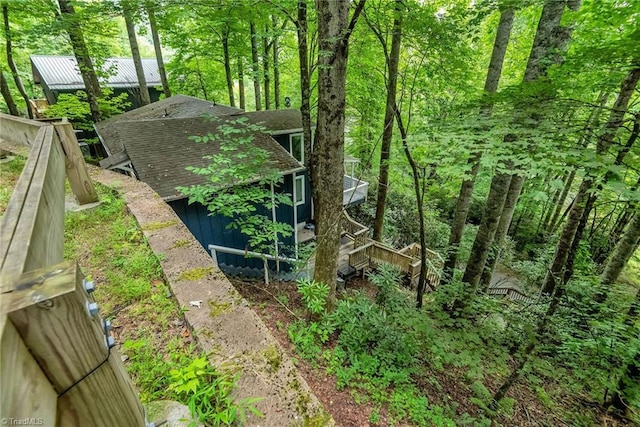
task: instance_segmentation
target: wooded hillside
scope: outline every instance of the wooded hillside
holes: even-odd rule
[[[298,349],[310,343],[338,353],[323,360],[334,375],[348,375],[371,395],[378,387],[390,393],[404,389],[417,406],[393,413],[393,398],[370,398],[393,419],[434,426],[435,418],[420,418],[411,411],[431,411],[429,391],[418,382],[455,365],[455,380],[467,384],[475,410],[470,423],[493,420],[508,426],[514,400],[513,387],[525,387],[560,421],[580,425],[602,425],[604,419],[632,423],[640,418],[640,274],[636,252],[640,243],[640,2],[615,0],[288,0],[152,0],[138,1],[2,0],[3,28],[0,50],[2,112],[31,117],[28,100],[44,97],[40,87],[33,82],[29,55],[74,55],[86,90],[64,95],[44,114],[67,117],[83,130],[123,110],[127,104],[102,84],[107,71],[100,67],[108,57],[132,57],[137,65],[140,103],[149,103],[140,57],[157,58],[164,96],[181,93],[250,111],[299,107],[304,121],[305,164],[311,173],[317,238],[314,282],[328,284],[327,306],[289,332]],[[424,270],[410,302],[392,272],[378,280],[378,298],[368,313],[360,297],[341,297],[336,290],[344,153],[359,158],[357,177],[370,183],[369,201],[352,209],[351,216],[372,229],[372,238],[399,248],[415,242],[442,255],[446,264],[434,293]],[[466,419],[454,403],[437,401],[444,418],[459,424]],[[496,299],[499,286],[512,288],[525,303]],[[424,343],[440,336],[452,341],[450,347]],[[348,328],[366,328],[380,333],[365,337]],[[325,357],[312,351],[302,356],[317,361]],[[387,339],[394,334],[406,350]],[[429,265],[423,250],[422,267]],[[362,321],[350,325],[349,316]]]

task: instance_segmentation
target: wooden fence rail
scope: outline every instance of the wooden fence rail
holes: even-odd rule
[[[110,336],[108,323],[100,318],[96,304],[91,295],[92,284],[85,281],[76,262],[63,262],[65,174],[80,204],[95,202],[97,198],[71,125],[67,123],[46,124],[0,114],[0,139],[13,144],[22,144],[30,147],[29,155],[0,224],[0,422],[9,425],[76,426],[112,426],[133,427],[146,426],[144,411]]]

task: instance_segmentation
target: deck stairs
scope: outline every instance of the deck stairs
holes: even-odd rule
[[[402,249],[396,249],[368,237],[368,228],[352,219],[344,209],[341,220],[343,235],[353,242],[353,246],[346,254],[346,264],[351,271],[361,272],[371,268],[375,268],[382,264],[391,264],[407,275],[412,288],[416,287],[419,279],[421,264],[420,256],[421,248],[420,244],[414,243]],[[428,263],[427,276],[427,284],[433,291],[439,283],[444,262],[441,256],[436,252],[425,249]]]

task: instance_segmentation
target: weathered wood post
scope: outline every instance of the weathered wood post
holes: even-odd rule
[[[98,199],[88,175],[70,124],[46,125],[0,114],[0,138],[10,142],[30,145],[30,153],[0,224],[0,422],[13,425],[124,427],[142,427],[146,425],[143,409],[109,333],[109,325],[99,317],[97,306],[90,293],[92,286],[85,282],[75,262],[60,263],[63,259],[64,219],[64,183],[65,171],[80,203],[89,203]]]
[[[128,426],[137,427],[146,425],[142,406],[127,374],[109,331],[108,323],[99,316],[97,305],[91,295],[93,283],[84,281],[81,271],[74,262],[68,262],[23,274],[17,283],[16,289],[7,299],[5,312],[58,394],[56,426],[96,426],[94,427]]]
[[[66,161],[66,174],[73,192],[81,205],[96,202],[99,200],[91,179],[88,174],[86,167],[85,162],[72,126],[70,123],[64,122],[62,123],[54,123],[54,126],[57,138],[60,143],[65,155]]]

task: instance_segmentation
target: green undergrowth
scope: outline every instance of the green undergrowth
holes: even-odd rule
[[[186,323],[181,309],[165,281],[160,263],[148,244],[134,217],[130,215],[123,200],[111,190],[97,183],[101,204],[95,209],[67,213],[65,219],[65,259],[78,260],[86,276],[96,283],[95,299],[99,303],[101,315],[112,320],[114,334],[126,359],[125,363],[143,402],[165,399],[180,401],[189,406],[193,414],[206,426],[229,425],[241,421],[246,409],[253,410],[252,402],[234,402],[231,396],[237,378],[219,372],[208,363]]]
[[[348,390],[356,403],[368,404],[372,409],[369,420],[372,425],[454,426],[462,425],[487,426],[506,426],[526,422],[516,417],[516,406],[536,407],[545,413],[545,423],[552,425],[560,419],[578,426],[598,425],[597,414],[585,407],[580,399],[597,402],[607,390],[611,390],[620,376],[620,370],[629,356],[624,344],[637,341],[605,334],[611,323],[611,313],[589,320],[564,313],[555,320],[552,332],[526,367],[513,393],[494,405],[493,394],[522,356],[520,352],[535,328],[545,304],[525,306],[493,298],[479,297],[471,301],[463,314],[453,317],[441,309],[459,290],[455,284],[430,296],[423,310],[416,310],[413,295],[400,287],[399,275],[390,267],[383,267],[368,279],[379,289],[375,298],[356,292],[344,296],[333,311],[290,324],[288,335],[298,355],[334,377],[338,388]],[[576,281],[567,291],[567,296],[576,307],[563,306],[562,310],[585,312],[581,304],[590,298],[587,285]],[[320,293],[321,286],[304,283],[298,289],[309,293]],[[316,300],[302,299],[309,311],[322,306]],[[573,324],[561,322],[568,317]]]
[[[20,156],[15,156],[13,159],[0,163],[0,216],[3,214],[8,204],[14,187],[24,167],[26,159]]]
[[[253,405],[257,399],[234,400],[233,393],[238,376],[219,372],[209,364],[207,357],[198,346],[184,319],[184,313],[167,285],[158,259],[152,251],[134,217],[128,212],[125,202],[112,190],[94,182],[101,204],[95,209],[65,213],[65,234],[64,259],[77,261],[88,280],[93,280],[96,285],[94,296],[99,305],[101,316],[112,321],[112,332],[124,357],[126,367],[143,402],[159,400],[176,400],[188,405],[195,419],[206,426],[233,425],[242,424],[247,411],[260,415]],[[0,164],[0,216],[5,210],[25,163],[25,158],[17,156],[10,161]],[[66,193],[71,192],[67,182]]]

